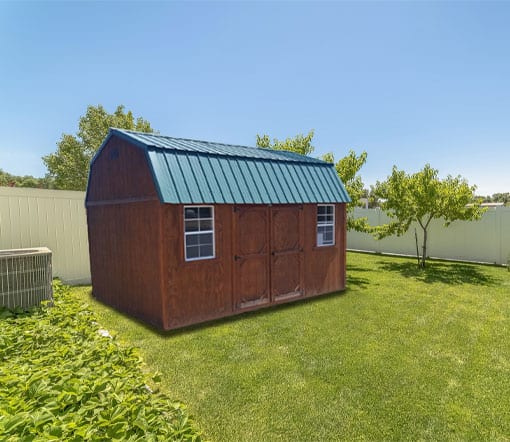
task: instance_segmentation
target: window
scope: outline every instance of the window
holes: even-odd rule
[[[334,245],[334,205],[317,205],[317,246],[327,246]]]
[[[214,237],[214,214],[213,207],[209,206],[184,206],[184,215],[185,257],[186,261],[215,258]]]

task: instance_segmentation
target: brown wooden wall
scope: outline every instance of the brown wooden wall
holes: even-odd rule
[[[345,225],[345,204],[335,204],[335,246],[316,247],[316,204],[275,206],[259,205],[215,205],[215,227],[216,257],[212,259],[186,262],[184,256],[183,205],[162,205],[163,266],[166,312],[164,328],[171,329],[272,305],[345,289],[345,254],[346,248]]]
[[[212,259],[186,262],[184,254],[184,230],[183,205],[163,204],[162,209],[162,218],[164,283],[167,289],[164,301],[167,307],[165,321],[165,328],[169,329],[200,322],[215,318],[226,316],[232,313],[231,305],[232,293],[231,276],[232,266],[231,235],[232,205],[214,205],[214,221],[216,249],[216,257]]]
[[[306,259],[305,285],[306,289],[306,296],[311,296],[343,290],[345,286],[346,240],[346,219],[345,204],[335,204],[335,245],[326,247],[316,247],[316,205],[308,204],[305,207],[305,228],[307,233],[305,241]]]
[[[161,248],[160,233],[160,203],[151,201],[127,204],[93,206],[87,208],[87,213],[93,294],[98,299],[123,311],[159,327],[163,327],[162,302]]]
[[[145,157],[142,150],[113,136],[94,163],[91,173],[89,189],[86,202],[93,295],[120,310],[161,328],[163,327],[162,283],[161,228],[161,207]]]
[[[143,151],[139,148],[117,137],[112,137],[104,147],[100,155],[94,162],[89,179],[89,185],[87,197],[87,203],[96,202],[119,202],[120,200],[157,199],[157,193],[149,167]]]

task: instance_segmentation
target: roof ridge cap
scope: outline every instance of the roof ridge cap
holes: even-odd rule
[[[151,145],[147,147],[151,150],[165,151],[169,151],[184,155],[211,156],[224,157],[237,158],[241,158],[246,160],[261,161],[268,161],[266,162],[277,161],[287,163],[300,164],[304,164],[308,165],[313,164],[319,166],[330,166],[334,167],[334,164],[319,159],[306,157],[314,161],[286,158],[284,155],[281,159],[254,157],[248,157],[241,155],[220,153],[216,152],[206,152],[189,150],[185,150],[174,148]]]
[[[296,163],[307,163],[311,162],[317,164],[325,163],[330,164],[323,160],[306,155],[303,155],[296,152],[275,149],[253,146],[249,146],[211,141],[188,138],[167,136],[168,135],[163,135],[152,132],[143,132],[134,130],[117,128],[109,128],[112,130],[130,134],[138,134],[146,136],[150,136],[173,140],[191,141],[192,142],[204,143],[210,145],[217,145],[247,149],[262,150],[260,151],[271,152],[284,158],[287,156],[284,154],[291,154],[291,156],[301,156],[307,158],[307,160],[294,159],[296,160],[287,159],[281,161],[290,161]],[[174,148],[157,146],[151,145],[151,147],[164,150],[180,150]],[[229,155],[215,154],[219,156],[237,156],[235,155]]]

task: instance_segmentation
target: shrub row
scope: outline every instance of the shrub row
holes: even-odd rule
[[[88,440],[95,441],[111,440],[154,441],[158,440],[197,441],[201,439],[183,404],[172,401],[160,392],[153,392],[147,384],[148,379],[136,350],[119,345],[116,339],[100,329],[92,312],[73,298],[68,287],[55,281],[53,307],[46,305],[28,312],[0,312],[0,433],[4,440],[40,441],[55,440],[78,441]],[[156,375],[151,381],[158,382]]]

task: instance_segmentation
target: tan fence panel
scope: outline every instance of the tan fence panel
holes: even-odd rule
[[[0,187],[0,249],[6,249],[40,247],[48,247],[53,253],[53,275],[60,277],[63,281],[72,284],[90,283],[90,272],[86,218],[84,203],[85,192]]]
[[[504,207],[490,208],[479,221],[456,221],[446,228],[440,220],[434,220],[429,227],[428,234],[428,256],[439,258],[501,264],[507,264],[510,254],[510,208]],[[377,241],[371,235],[362,233],[349,231],[347,237],[347,247],[352,250],[357,250],[408,255],[416,255],[416,246],[414,232],[416,227],[420,246],[422,241],[422,227],[412,225],[408,232],[401,237],[393,236]],[[357,208],[354,212],[354,217],[367,217],[370,225],[380,225],[388,222],[388,217],[379,209],[365,209]]]

